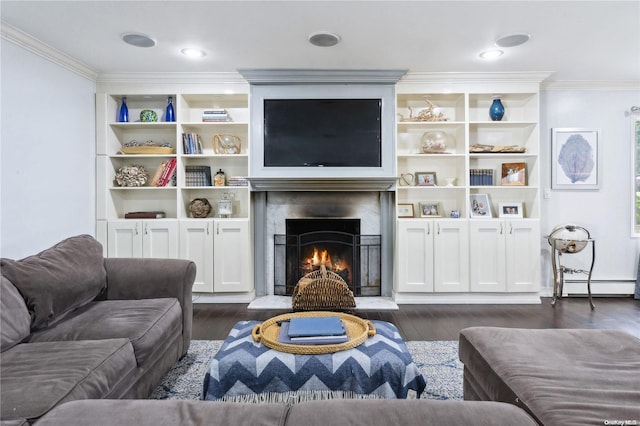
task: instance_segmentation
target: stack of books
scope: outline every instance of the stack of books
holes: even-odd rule
[[[187,165],[185,168],[185,186],[191,186],[195,187],[200,186],[212,186],[212,179],[211,170],[210,166]]]
[[[349,341],[343,321],[338,316],[328,316],[326,317],[293,317],[288,321],[282,322],[279,337],[279,343],[302,345],[322,345],[343,343]]]
[[[224,122],[231,121],[230,117],[225,109],[211,109],[209,110],[204,110],[202,116],[202,122]]]
[[[166,216],[165,211],[140,211],[136,212],[129,212],[125,214],[125,219],[152,219],[165,218]]]
[[[202,145],[200,135],[196,133],[182,133],[183,150],[184,154],[202,154]]]
[[[248,179],[245,177],[229,177],[227,180],[227,186],[248,186]]]
[[[469,174],[470,172],[470,186],[493,186],[493,179],[494,169],[470,169]]]

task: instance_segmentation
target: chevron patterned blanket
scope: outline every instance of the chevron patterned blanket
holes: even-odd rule
[[[373,397],[391,399],[419,398],[426,386],[425,380],[412,358],[396,327],[389,322],[373,321],[377,332],[358,347],[330,354],[312,355],[302,355],[279,352],[254,341],[250,332],[259,321],[241,321],[235,325],[212,361],[204,380],[203,399],[208,400],[233,399],[240,396],[297,392],[336,391],[346,394],[367,395]]]

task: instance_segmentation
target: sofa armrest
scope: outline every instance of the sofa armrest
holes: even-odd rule
[[[183,317],[183,356],[188,349],[191,339],[193,310],[192,303],[192,288],[196,274],[196,266],[194,261],[179,259],[137,258],[105,258],[104,263],[107,274],[106,300],[128,300],[172,297],[177,299],[182,307]]]

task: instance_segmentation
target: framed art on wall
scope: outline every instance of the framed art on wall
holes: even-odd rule
[[[600,181],[600,158],[599,129],[577,128],[553,128],[551,136],[551,188],[556,189],[589,190],[599,189]]]

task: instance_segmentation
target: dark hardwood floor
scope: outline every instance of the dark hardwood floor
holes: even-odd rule
[[[353,313],[366,319],[387,321],[396,325],[405,340],[457,340],[460,329],[472,326],[493,326],[519,328],[575,328],[598,329],[617,329],[625,331],[640,338],[640,301],[632,298],[593,298],[597,308],[591,312],[586,298],[565,298],[559,301],[554,309],[550,304],[550,299],[544,297],[540,305],[399,305],[399,310],[391,311],[357,311]],[[290,312],[278,310],[248,310],[246,304],[194,304],[193,325],[192,338],[196,340],[223,340],[237,320],[257,320],[262,321],[279,314]]]

